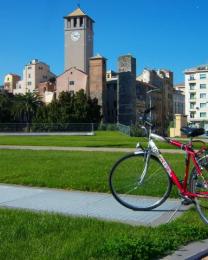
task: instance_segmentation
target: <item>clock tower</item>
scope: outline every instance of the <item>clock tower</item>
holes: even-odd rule
[[[89,72],[89,58],[93,56],[93,36],[94,38],[93,27],[94,21],[79,8],[78,8],[73,12],[64,17],[65,21],[65,71],[71,68],[71,67],[75,67],[83,71],[88,74]]]

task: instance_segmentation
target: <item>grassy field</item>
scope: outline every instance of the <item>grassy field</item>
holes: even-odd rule
[[[146,227],[134,227],[127,225],[82,218],[73,218],[54,214],[34,213],[25,211],[15,210],[0,209],[0,259],[30,260],[35,259],[110,259],[158,259],[162,256],[168,254],[173,250],[175,250],[180,246],[192,241],[208,238],[208,229],[199,219],[195,211],[186,212],[182,217],[171,223],[154,228]]]
[[[148,140],[144,138],[130,137],[119,132],[115,131],[97,131],[95,136],[90,136],[0,136],[0,145],[21,145],[44,146],[49,146],[72,147],[128,147],[132,148],[136,147],[137,141],[146,146]],[[161,148],[175,148],[165,143],[160,143],[159,146]]]
[[[18,184],[31,186],[55,188],[89,191],[107,192],[109,191],[108,182],[108,178],[109,172],[115,161],[119,159],[124,154],[122,153],[92,152],[74,152],[52,151],[38,151],[10,150],[0,150],[0,182],[5,183]],[[166,158],[176,171],[178,173],[182,174],[183,171],[184,155],[168,155],[167,153]],[[153,184],[157,186],[161,186],[158,182]],[[151,189],[155,189],[153,185]]]
[[[170,253],[171,250],[175,250],[180,246],[192,241],[208,238],[208,228],[203,224],[195,210],[188,211],[180,218],[172,223],[160,226],[156,228],[144,227],[134,227],[127,225],[117,223],[105,222],[93,219],[79,218],[75,218],[52,214],[38,213],[16,210],[0,209],[0,259],[22,259],[127,259],[154,259]],[[21,184],[32,186],[58,188],[91,191],[108,192],[108,172],[113,164],[123,153],[89,152],[34,151],[11,150],[0,150],[0,182],[5,183]],[[182,172],[181,164],[184,160],[184,155],[164,155],[176,171]],[[160,185],[158,182],[154,185]]]

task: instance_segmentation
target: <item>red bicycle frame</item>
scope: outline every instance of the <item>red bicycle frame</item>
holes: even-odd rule
[[[175,140],[168,140],[169,144],[170,144],[179,148],[186,152],[186,165],[184,178],[182,182],[180,182],[174,171],[171,168],[167,162],[162,155],[162,154],[159,155],[159,159],[163,165],[170,177],[172,181],[178,188],[183,196],[192,197],[208,197],[208,192],[192,193],[187,190],[188,181],[190,166],[191,159],[196,169],[198,175],[202,175],[202,172],[200,167],[198,163],[196,158],[197,156],[197,152],[196,152],[191,148],[191,144],[183,144]]]

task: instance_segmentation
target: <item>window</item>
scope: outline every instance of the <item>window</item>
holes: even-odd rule
[[[69,85],[74,85],[75,82],[73,81],[69,81]]]
[[[196,85],[196,83],[190,83],[189,86],[190,86],[190,90],[194,90]]]
[[[190,75],[189,80],[195,80],[195,78],[194,74],[192,75]]]
[[[200,93],[200,97],[201,99],[205,99],[206,97],[206,93]]]
[[[32,84],[32,82],[28,82],[28,84],[26,85],[31,86]]]
[[[200,108],[206,108],[206,103],[200,103]]]
[[[77,27],[77,18],[74,18],[74,27]]]
[[[194,93],[190,93],[190,99],[196,99],[196,94]]]
[[[32,69],[31,65],[30,67],[29,65],[28,70]]]
[[[31,78],[31,74],[28,74],[28,78]]]
[[[195,103],[190,103],[190,109],[194,109],[195,107]]]
[[[200,74],[200,79],[206,79],[206,74],[204,73],[202,74]]]
[[[83,27],[83,17],[80,17],[80,27]]]
[[[67,27],[70,28],[71,26],[71,19],[67,20]]]
[[[206,117],[206,112],[201,112],[200,115],[200,117]]]
[[[195,112],[191,112],[190,114],[190,118],[195,118]]]
[[[43,70],[43,67],[39,67],[39,70]]]
[[[200,84],[200,89],[206,89],[206,84]]]

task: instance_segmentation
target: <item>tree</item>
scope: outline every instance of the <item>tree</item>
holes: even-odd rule
[[[17,122],[31,123],[34,116],[35,116],[38,109],[38,108],[42,106],[42,101],[41,101],[39,96],[33,93],[29,92],[24,95],[19,94],[19,95],[14,96],[14,98],[12,110],[12,114],[15,120],[19,121]]]
[[[11,113],[12,101],[13,95],[8,93],[4,91],[0,91],[0,123],[7,123],[11,122],[12,118]]]
[[[52,124],[58,123],[62,124],[75,123],[96,123],[100,122],[101,118],[100,109],[102,108],[98,104],[97,99],[92,99],[88,98],[84,92],[84,90],[81,90],[76,93],[66,92],[60,93],[58,100],[55,100],[44,108],[39,108],[35,117],[33,121],[35,123],[54,123]]]

